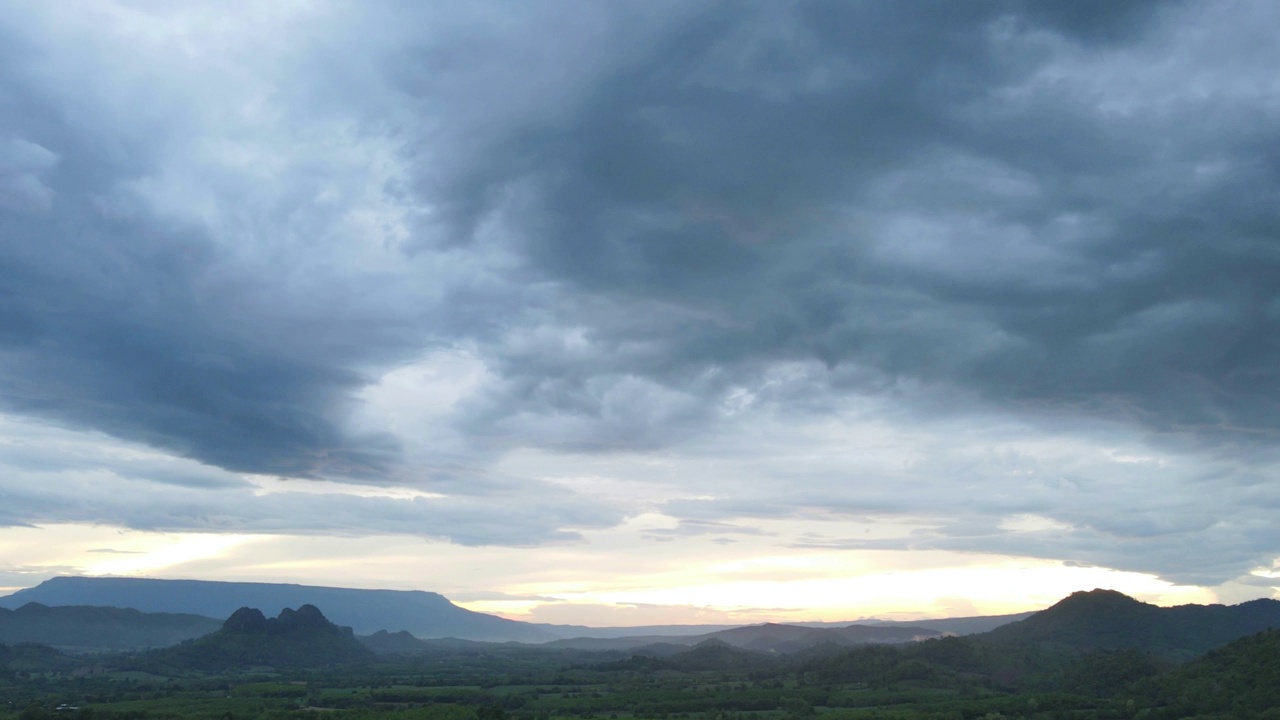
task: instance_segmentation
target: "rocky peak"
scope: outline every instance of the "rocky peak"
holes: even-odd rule
[[[329,628],[332,624],[316,606],[309,604],[303,604],[296,611],[286,608],[282,610],[277,621],[283,626],[293,628]]]
[[[261,611],[255,608],[241,607],[232,614],[223,624],[223,630],[231,632],[257,632],[264,631],[268,626],[268,621]]]

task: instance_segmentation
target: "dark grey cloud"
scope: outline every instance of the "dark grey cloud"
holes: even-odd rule
[[[1164,3],[1058,10],[1039,3],[759,4],[606,13],[567,3],[532,13],[514,44],[476,13],[453,17],[453,35],[401,36],[378,58],[349,67],[329,85],[309,76],[285,96],[299,117],[359,119],[365,137],[416,116],[426,128],[417,185],[393,191],[429,207],[437,231],[409,241],[417,254],[444,253],[495,225],[523,269],[496,282],[446,279],[431,302],[405,288],[441,278],[335,272],[267,291],[321,249],[287,245],[284,259],[250,258],[213,235],[227,228],[181,223],[119,200],[120,184],[160,174],[167,140],[191,131],[190,110],[123,126],[71,114],[83,110],[15,62],[6,76],[9,206],[4,216],[7,354],[8,408],[99,429],[240,471],[380,478],[394,474],[399,451],[392,437],[354,436],[342,425],[370,373],[438,343],[477,337],[505,383],[476,407],[467,432],[522,442],[523,425],[503,429],[523,412],[606,420],[586,438],[542,438],[565,448],[661,447],[672,437],[653,428],[695,428],[715,421],[706,404],[776,360],[815,358],[832,365],[866,366],[888,381],[901,376],[952,382],[1012,401],[1120,397],[1171,425],[1208,422],[1205,414],[1225,408],[1250,428],[1270,417],[1232,360],[1178,351],[1185,333],[1216,332],[1251,369],[1270,358],[1263,336],[1269,319],[1241,308],[1268,298],[1167,295],[1173,269],[1106,284],[1107,267],[1168,251],[1141,215],[1111,192],[1149,167],[1144,119],[1106,123],[1088,103],[1024,92],[1018,101],[1007,97],[1073,48],[1143,43]],[[925,267],[884,254],[895,243],[864,218],[871,203],[918,215],[939,199],[942,206],[986,202],[973,234],[1023,232],[1033,254],[1070,257],[1044,268],[993,257],[1005,270]],[[554,328],[581,327],[596,350],[571,366],[551,348],[522,346],[493,333],[540,320]],[[1113,235],[1088,239],[1100,247],[1059,247],[1053,234],[1065,214],[1101,214]],[[958,233],[938,240],[938,256],[1008,252],[1010,244]],[[646,43],[625,43],[571,80],[562,79],[584,52],[605,50],[630,24],[644,25]],[[1034,198],[974,192],[971,180],[996,173],[1023,178]],[[566,284],[558,299],[540,309],[526,288],[540,277]],[[290,175],[282,200],[305,212],[306,180]],[[365,32],[404,19],[379,6],[357,28]],[[1178,383],[1188,397],[1163,399],[1173,376],[1188,373],[1203,383]],[[920,184],[953,156],[960,164],[956,177]],[[648,403],[617,387],[652,384],[662,395]],[[1234,261],[1252,268],[1257,296],[1271,280],[1247,255]],[[1120,236],[1120,223],[1143,223],[1145,237]],[[507,46],[526,66],[488,60]],[[1204,268],[1206,260],[1194,253],[1170,266]],[[288,235],[299,230],[287,222],[253,230]],[[376,72],[361,91],[350,74]],[[1091,194],[1078,186],[1091,175],[1101,180]],[[351,108],[339,105],[342,89],[355,93]],[[905,172],[897,192],[883,183]],[[441,139],[472,138],[440,149]]]
[[[580,530],[613,526],[623,519],[620,511],[575,499],[573,494],[549,487],[538,487],[535,492],[512,495],[420,497],[404,498],[290,491],[261,494],[253,488],[175,488],[157,485],[103,471],[76,476],[23,473],[3,483],[0,493],[6,503],[0,514],[0,526],[26,526],[65,523],[105,524],[144,531],[255,534],[296,534],[355,537],[374,535],[399,535],[446,541],[465,546],[499,545],[521,547],[580,541]]]
[[[5,149],[0,152],[0,266],[0,340],[4,346],[0,400],[6,410],[55,420],[146,443],[227,469],[304,476],[385,474],[397,451],[394,440],[384,437],[349,437],[340,426],[354,392],[369,380],[354,364],[404,352],[403,318],[376,307],[378,291],[355,290],[349,278],[333,277],[323,291],[292,292],[286,285],[304,283],[236,257],[241,251],[218,244],[202,224],[160,216],[122,193],[121,188],[161,171],[166,135],[181,135],[180,119],[159,128],[120,124],[136,118],[92,117],[68,95],[91,91],[89,86],[43,87],[40,72],[23,72],[45,60],[33,50],[0,72],[0,93],[8,102],[0,127]]]
[[[1044,4],[802,4],[713,7],[586,90],[565,117],[514,126],[486,155],[473,158],[442,204],[470,209],[454,230],[465,237],[483,216],[505,224],[518,238],[530,269],[582,292],[558,320],[583,326],[595,354],[572,357],[502,346],[494,350],[511,388],[481,421],[529,408],[549,414],[606,415],[604,394],[589,385],[638,376],[693,395],[701,406],[736,384],[757,383],[761,363],[808,358],[861,369],[878,385],[906,379],[957,385],[999,403],[1127,415],[1133,422],[1210,441],[1268,439],[1275,426],[1275,268],[1268,238],[1275,223],[1272,113],[1253,96],[1190,92],[1161,98],[1166,88],[1086,76],[1090,57],[1142,76],[1180,53],[1175,4],[1119,4],[1061,9]],[[1234,77],[1220,78],[1263,90],[1264,76]],[[622,424],[617,432],[647,446],[646,435]],[[729,371],[738,376],[706,384],[707,373]]]
[[[780,446],[791,446],[790,455],[760,446],[718,467],[725,480],[699,486],[705,496],[672,500],[662,510],[673,517],[710,521],[734,518],[745,524],[791,520],[812,523],[814,530],[783,540],[797,548],[861,550],[940,550],[1055,559],[1136,572],[1153,573],[1178,583],[1214,585],[1272,565],[1277,539],[1270,520],[1280,496],[1253,459],[1229,460],[1193,451],[1152,451],[1134,430],[1113,423],[1096,435],[1048,434],[1032,425],[1018,430],[963,420],[932,424],[917,420],[908,446],[892,436],[868,442],[853,426],[848,444],[806,444],[803,429],[772,439]]]
[[[568,489],[525,478],[514,480],[488,479],[483,493],[432,494],[378,491],[304,480],[248,481],[243,476],[154,451],[140,445],[109,442],[102,436],[50,427],[35,427],[0,417],[0,526],[42,526],[70,523],[112,526],[152,532],[283,534],[354,537],[373,535],[395,535],[447,541],[466,546],[501,545],[518,547],[579,541],[580,531],[613,526],[625,519],[628,509],[601,505]],[[92,552],[120,552],[103,548]]]
[[[253,328],[254,318],[226,317],[216,288],[199,289],[212,261],[209,245],[198,234],[136,222],[104,223],[89,206],[89,198],[68,190],[53,176],[56,217],[0,217],[3,253],[6,338],[3,401],[9,411],[52,418],[147,443],[231,469],[310,475],[327,469],[360,474],[381,466],[385,453],[352,446],[333,425],[344,395],[359,387],[362,378],[340,365],[308,360],[302,348],[273,346],[253,337],[272,328]]]

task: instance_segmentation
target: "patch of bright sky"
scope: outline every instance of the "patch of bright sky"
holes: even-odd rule
[[[1032,514],[1012,516],[1001,521],[997,528],[1004,531],[1019,532],[1038,532],[1070,529],[1071,525],[1041,516]]]
[[[483,362],[473,347],[459,346],[432,351],[413,361],[386,372],[376,382],[360,390],[358,408],[351,422],[353,430],[390,432],[403,436],[419,436],[426,431],[437,436],[445,414],[491,377]]]
[[[1077,590],[1109,587],[1156,604],[1205,603],[1218,601],[1213,589],[1173,585],[1148,575],[1101,568],[1071,567],[1055,561],[936,551],[794,550],[781,555],[768,537],[747,537],[729,546],[714,544],[709,537],[684,538],[678,543],[637,543],[634,535],[657,523],[651,518],[598,534],[590,544],[544,548],[535,568],[528,563],[525,549],[473,548],[394,537],[342,538],[149,533],[80,525],[0,529],[0,553],[38,582],[43,568],[62,573],[284,582],[439,591],[467,608],[531,621],[602,625],[851,620],[864,617],[907,619],[1016,612],[1042,608]]]
[[[196,561],[230,557],[246,551],[249,546],[267,540],[266,536],[199,533],[161,533],[127,530],[103,526],[72,524],[61,524],[39,527],[11,527],[0,530],[0,553],[6,560],[7,577],[31,577],[31,582],[2,590],[9,592],[35,584],[54,575],[71,574],[95,576],[110,575],[137,576],[169,576]]]
[[[363,497],[378,497],[407,500],[416,498],[435,499],[445,497],[440,494],[399,487],[378,487],[319,480],[299,480],[273,476],[255,475],[247,475],[244,477],[258,489],[254,490],[255,497],[279,493],[298,493],[328,495],[336,494]]]

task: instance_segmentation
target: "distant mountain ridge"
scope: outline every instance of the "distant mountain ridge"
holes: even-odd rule
[[[684,625],[600,628],[520,622],[460,608],[437,593],[420,591],[374,590],[285,584],[103,577],[56,577],[35,586],[0,598],[0,608],[18,608],[32,601],[48,607],[87,606],[131,609],[147,613],[189,614],[205,617],[210,624],[244,606],[263,608],[270,612],[306,604],[322,607],[331,618],[365,636],[381,630],[392,632],[406,631],[420,639],[453,637],[484,642],[519,642],[535,644],[572,639],[572,647],[625,648],[667,640],[687,646],[718,632],[737,631],[742,625]],[[932,620],[915,623],[869,620],[857,624],[868,632],[894,632],[894,628],[911,627],[916,635],[920,630],[962,634],[979,632],[1026,616],[1013,615]],[[844,632],[851,623],[805,622],[788,627]],[[840,644],[844,641],[833,634],[828,641]],[[149,641],[133,647],[150,646]],[[775,646],[770,652],[784,651]]]
[[[720,640],[738,648],[769,653],[789,653],[824,644],[848,646],[870,644],[892,644],[910,642],[943,635],[940,631],[923,627],[905,626],[881,626],[853,624],[836,628],[810,628],[769,623],[762,625],[750,626],[712,633],[709,638]]]
[[[882,627],[920,627],[946,634],[965,635],[981,633],[1009,623],[1024,619],[1032,615],[1034,611],[1014,614],[914,620],[884,620],[872,618],[857,620],[835,621],[801,621],[785,623],[792,626],[819,629],[847,627],[851,625]],[[623,640],[640,637],[681,638],[704,636],[716,632],[735,629],[746,626],[729,624],[661,625],[618,627],[594,627],[571,625],[542,625],[563,639],[580,640],[584,639]]]
[[[33,601],[48,606],[87,605],[134,609],[145,612],[187,613],[223,619],[242,607],[266,608],[268,612],[309,604],[322,608],[338,624],[352,627],[356,633],[370,634],[379,630],[406,630],[421,638],[456,636],[477,640],[543,642],[557,637],[542,627],[459,608],[439,594],[421,591],[371,590],[286,584],[100,577],[57,577],[0,599],[0,608],[16,608]]]
[[[216,631],[222,625],[218,620],[197,615],[169,613],[144,613],[138,610],[109,607],[68,606],[52,607],[32,602],[13,610],[0,608],[0,643],[11,645],[22,643],[37,643],[72,652],[114,651],[166,647]]]
[[[841,627],[810,627],[788,624],[766,623],[726,629],[700,635],[680,636],[647,636],[641,635],[618,638],[573,638],[546,643],[548,647],[587,650],[622,650],[635,649],[659,643],[675,645],[694,646],[709,641],[721,643],[738,649],[771,654],[786,654],[822,645],[850,646],[872,644],[910,642],[943,635],[941,631],[924,627],[889,625],[867,625],[853,624]]]

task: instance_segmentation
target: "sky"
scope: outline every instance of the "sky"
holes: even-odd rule
[[[0,593],[70,574],[245,580],[437,591],[469,608],[532,621],[599,625],[955,616],[1036,610],[1075,590],[1109,587],[1160,604],[1280,597],[1280,44],[1280,3],[1255,1],[636,0],[503,2],[8,0],[0,3]]]

